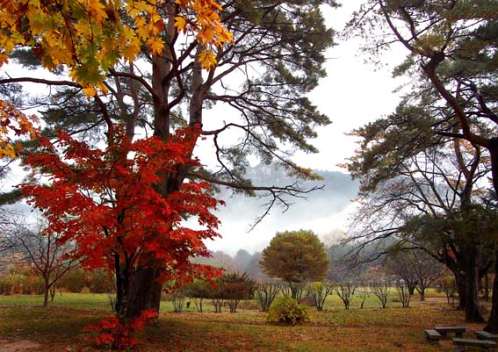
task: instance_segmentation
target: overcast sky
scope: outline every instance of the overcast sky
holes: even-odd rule
[[[386,53],[385,61],[392,64],[385,67],[376,67],[371,63],[366,63],[366,57],[360,50],[361,40],[350,40],[344,42],[337,38],[337,45],[328,51],[326,67],[327,77],[321,80],[318,87],[309,95],[312,100],[332,121],[332,125],[318,129],[318,138],[313,142],[320,152],[312,155],[299,153],[293,159],[300,165],[320,170],[346,171],[338,166],[351,156],[357,147],[356,138],[346,135],[353,129],[393,111],[399,101],[399,95],[393,92],[403,83],[398,79],[394,79],[391,72],[394,65],[401,62],[406,54],[400,47]],[[331,206],[328,214],[310,211],[304,221],[301,217],[297,218],[294,212],[282,213],[277,209],[252,232],[247,234],[247,229],[254,219],[241,212],[236,216],[233,212],[223,211],[220,216],[222,222],[221,231],[223,237],[208,245],[213,249],[219,249],[233,253],[242,247],[250,251],[259,250],[267,244],[276,231],[310,228],[323,236],[337,230],[347,231],[350,215],[355,211],[355,204],[351,202],[340,209]],[[339,9],[326,8],[324,13],[328,24],[337,31],[341,31],[354,10],[358,8],[362,0],[347,0]],[[318,206],[310,201],[309,207],[312,211]],[[331,194],[331,204],[335,203],[334,194]],[[226,206],[230,207],[230,199]]]

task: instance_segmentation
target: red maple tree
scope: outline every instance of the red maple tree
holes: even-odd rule
[[[122,336],[129,334],[124,327],[135,330],[142,320],[144,312],[131,312],[130,296],[132,276],[141,268],[153,265],[159,270],[161,283],[172,279],[178,284],[190,280],[193,276],[212,277],[219,273],[215,268],[191,263],[193,257],[209,255],[203,241],[218,236],[216,231],[219,221],[211,212],[221,203],[211,196],[209,183],[189,180],[183,183],[177,191],[169,192],[164,181],[164,175],[176,175],[199,165],[199,161],[191,157],[194,145],[201,132],[199,126],[179,130],[167,141],[154,137],[133,141],[127,139],[123,129],[113,125],[106,148],[101,149],[75,139],[65,132],[59,132],[55,142],[43,137],[39,138],[40,147],[38,151],[26,157],[24,163],[29,166],[47,182],[23,184],[21,188],[31,204],[42,210],[48,221],[46,231],[61,234],[60,241],[74,245],[70,255],[76,257],[88,268],[107,268],[114,271],[116,279],[116,330],[114,334],[106,330],[106,341],[121,349],[123,341]],[[194,217],[199,225],[196,229],[185,226],[185,219]]]

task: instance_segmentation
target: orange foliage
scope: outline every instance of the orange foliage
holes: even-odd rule
[[[111,145],[104,150],[93,148],[63,132],[58,134],[58,147],[45,138],[40,139],[42,150],[27,157],[25,163],[49,177],[49,185],[25,184],[20,187],[31,204],[43,211],[49,222],[47,230],[61,235],[61,241],[76,243],[72,255],[82,260],[84,265],[92,268],[103,267],[113,268],[116,255],[130,266],[145,265],[152,259],[158,260],[175,273],[175,278],[194,269],[188,258],[208,254],[203,241],[217,236],[218,219],[210,212],[220,203],[209,194],[210,186],[205,182],[184,182],[178,191],[169,193],[161,192],[162,175],[176,175],[181,167],[193,167],[198,165],[198,161],[190,159],[193,136],[201,132],[193,128],[180,131],[167,142],[156,137],[130,142],[119,132]],[[183,226],[184,216],[196,217],[201,228],[196,230]]]
[[[54,0],[47,1],[33,0],[1,0],[0,15],[0,65],[7,62],[9,54],[18,47],[27,46],[32,47],[46,69],[54,69],[59,65],[67,65],[72,79],[87,88],[86,92],[90,95],[94,94],[96,88],[104,89],[101,83],[108,71],[121,59],[132,61],[136,59],[144,47],[153,55],[161,55],[166,45],[165,38],[173,38],[180,32],[193,35],[204,48],[204,57],[209,58],[215,57],[216,48],[232,40],[232,36],[222,23],[219,13],[222,9],[216,0]],[[200,60],[205,69],[212,68],[213,60]],[[172,34],[170,22],[174,24]]]

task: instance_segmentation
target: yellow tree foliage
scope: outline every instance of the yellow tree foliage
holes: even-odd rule
[[[85,92],[90,95],[94,94],[96,88],[104,88],[100,84],[109,70],[121,59],[133,61],[145,47],[152,55],[160,55],[167,44],[167,25],[171,20],[178,32],[182,32],[186,35],[195,35],[197,40],[205,49],[199,60],[205,69],[209,69],[214,65],[216,48],[232,40],[231,34],[223,25],[219,14],[222,8],[215,0],[35,0],[0,0],[0,65],[7,62],[9,54],[18,47],[26,46],[32,47],[46,69],[52,70],[61,65],[67,65],[71,79],[87,88]]]
[[[23,146],[14,140],[21,135],[28,135],[32,138],[36,137],[37,131],[32,122],[34,117],[30,118],[18,110],[10,103],[0,100],[0,159],[5,157],[14,159]]]
[[[152,55],[163,55],[168,42],[167,38],[173,35],[194,36],[203,49],[197,57],[202,67],[209,70],[216,64],[216,49],[232,40],[232,35],[223,25],[220,17],[221,7],[216,0],[11,0],[0,0],[0,67],[7,62],[10,54],[16,49],[22,47],[30,47],[46,69],[53,70],[62,66],[67,67],[71,79],[81,85],[86,95],[94,96],[98,89],[106,91],[103,81],[107,73],[121,60],[134,61],[141,52],[147,51]],[[0,157],[15,157],[16,146],[12,139],[13,135],[33,133],[34,129],[26,116],[9,103],[0,100]]]

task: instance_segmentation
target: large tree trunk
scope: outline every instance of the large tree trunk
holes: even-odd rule
[[[465,303],[465,317],[467,322],[474,322],[479,323],[484,322],[479,302],[479,292],[478,283],[479,277],[478,270],[479,270],[476,262],[477,254],[477,249],[473,248],[468,250],[468,256],[466,262],[466,272]]]
[[[158,273],[150,269],[141,269],[133,283],[131,283],[132,291],[130,294],[133,298],[130,304],[133,308],[131,310],[133,314],[145,309],[156,309],[159,313],[160,299],[163,286],[156,283]],[[191,86],[191,93],[192,95],[189,108],[189,125],[194,127],[197,123],[202,125],[202,117],[203,99],[206,92],[203,88],[202,69],[200,64],[197,60],[194,64]],[[155,119],[157,125],[166,124],[165,119],[168,123],[162,130],[155,128],[155,134],[165,138],[169,133],[169,116],[169,112],[159,111],[157,112]],[[164,190],[165,194],[176,191],[182,184],[185,171],[176,175],[176,180],[166,179]],[[162,67],[166,64],[160,60],[157,64],[155,70],[158,77],[157,82],[153,85],[159,87],[164,90],[164,87],[160,78],[164,76],[165,72],[169,70],[169,67]],[[160,95],[165,96],[166,92],[162,91]]]
[[[143,311],[151,309],[159,312],[162,289],[162,286],[159,281],[159,270],[147,267],[138,268],[127,280],[123,275],[116,275],[116,284],[117,288],[116,297],[116,304],[115,306],[117,315],[122,319],[127,320],[132,320],[140,316]]]
[[[462,310],[464,310],[466,305],[466,294],[467,290],[466,289],[466,285],[465,276],[459,273],[455,274],[455,278],[458,294],[459,300],[457,309]]]
[[[498,249],[495,253],[495,273],[493,283],[492,300],[492,307],[490,316],[487,324],[484,330],[493,333],[498,333],[498,276],[496,273],[498,273]]]
[[[492,303],[492,307],[490,316],[487,324],[485,330],[492,333],[498,333],[498,249],[495,248],[495,276],[493,282]],[[498,196],[498,138],[492,138],[490,141],[490,145],[488,149],[490,153],[491,159],[492,172],[493,180],[493,184],[495,192],[495,196]]]
[[[160,270],[145,267],[147,268],[139,268],[135,274],[134,274],[130,283],[129,300],[129,308],[127,312],[127,318],[133,318],[139,316],[142,311],[152,309],[159,313],[162,289],[162,285],[159,281]]]
[[[490,296],[489,293],[489,277],[488,273],[486,273],[483,278],[483,298],[485,301],[489,301]]]

